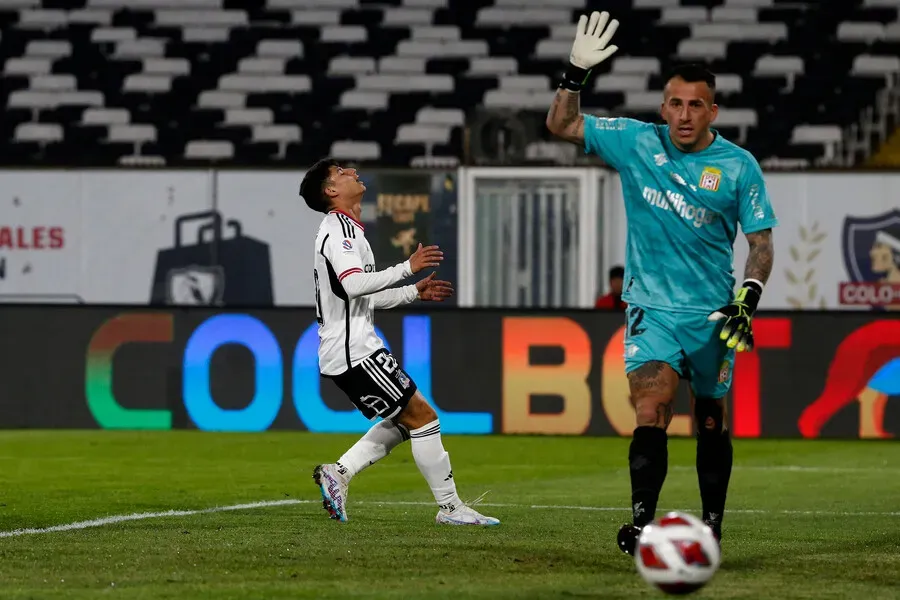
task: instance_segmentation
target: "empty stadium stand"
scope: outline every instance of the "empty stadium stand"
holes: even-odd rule
[[[663,72],[672,62],[705,61],[719,74],[720,131],[771,164],[811,164],[834,157],[844,131],[875,103],[878,90],[897,85],[900,72],[900,0],[821,2],[761,0],[393,0],[0,0],[0,101],[4,106],[1,165],[303,165],[326,153],[379,165],[453,165],[464,155],[465,124],[476,108],[545,113],[572,43],[573,24],[583,11],[599,7],[609,10],[623,23],[615,39],[621,50],[585,93],[582,105],[594,112],[656,120]],[[529,131],[532,156],[541,155],[543,130]]]

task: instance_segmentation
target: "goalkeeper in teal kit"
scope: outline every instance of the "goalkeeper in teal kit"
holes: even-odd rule
[[[773,265],[772,228],[777,225],[760,168],[753,155],[725,139],[710,127],[719,109],[714,103],[715,76],[700,65],[677,66],[666,77],[660,105],[665,126],[623,118],[602,118],[581,114],[579,96],[593,68],[611,57],[618,47],[609,44],[618,24],[606,12],[581,17],[566,72],[547,117],[547,126],[553,134],[599,156],[620,174],[628,225],[623,301],[627,303],[624,360],[637,421],[629,452],[632,522],[621,527],[617,539],[621,551],[632,555],[640,529],[654,519],[659,494],[667,473],[667,428],[673,415],[672,404],[680,378],[689,380],[697,444],[696,464],[704,519],[719,539],[733,457],[724,399],[731,385],[735,351],[749,351],[753,347],[752,318]],[[738,292],[733,274],[733,247],[739,225],[751,248]]]

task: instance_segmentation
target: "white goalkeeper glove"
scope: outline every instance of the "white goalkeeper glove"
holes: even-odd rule
[[[583,14],[579,19],[575,38],[570,55],[570,63],[566,71],[564,78],[559,87],[575,92],[579,92],[589,76],[592,69],[612,56],[619,48],[615,45],[606,46],[611,40],[619,25],[616,19],[611,20],[608,12],[600,12],[594,11],[589,18]]]

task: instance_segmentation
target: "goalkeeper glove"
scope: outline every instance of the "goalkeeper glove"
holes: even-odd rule
[[[748,279],[743,284],[732,303],[715,311],[708,316],[708,321],[715,322],[725,320],[719,336],[721,340],[725,340],[728,348],[732,349],[736,348],[738,352],[751,351],[753,347],[752,318],[761,297],[763,285],[756,280]]]
[[[589,76],[592,69],[614,54],[618,49],[616,45],[607,46],[620,23],[616,20],[609,21],[609,13],[605,11],[601,13],[594,10],[589,21],[587,15],[582,15],[578,22],[576,37],[570,55],[570,62],[559,87],[574,92],[579,92]]]

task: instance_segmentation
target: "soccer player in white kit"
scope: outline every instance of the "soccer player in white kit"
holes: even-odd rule
[[[374,328],[374,311],[404,305],[418,300],[439,302],[453,294],[451,283],[435,279],[434,272],[414,284],[392,289],[395,284],[426,268],[438,266],[443,257],[437,246],[419,247],[406,262],[376,272],[374,257],[360,221],[361,201],[366,188],[354,168],[345,168],[333,159],[322,159],[309,169],[300,185],[300,194],[310,208],[325,214],[315,241],[315,263],[314,276],[317,320],[319,327],[319,368],[322,376],[333,380],[365,417],[377,423],[334,463],[315,466],[313,477],[321,492],[324,507],[333,519],[346,522],[348,485],[353,477],[391,452],[398,445],[409,438],[415,463],[429,485],[439,508],[435,519],[438,524],[465,525],[499,525],[499,519],[484,516],[459,499],[448,454],[443,447],[438,416],[419,391],[415,383],[383,345]]]

